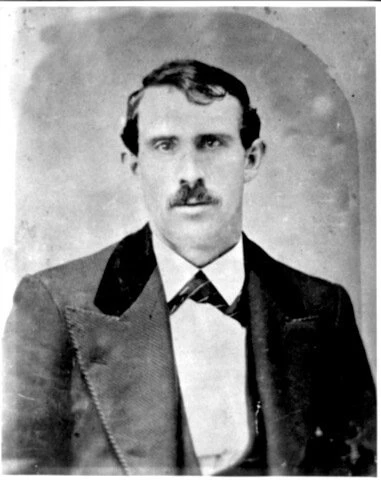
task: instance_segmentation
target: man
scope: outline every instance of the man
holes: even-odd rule
[[[374,443],[375,390],[364,350],[359,338],[349,297],[340,286],[306,275],[277,262],[242,234],[242,200],[244,185],[255,177],[265,148],[259,137],[260,121],[250,102],[245,86],[237,78],[220,69],[190,59],[165,64],[144,78],[142,87],[129,97],[126,127],[121,136],[130,153],[130,165],[141,184],[150,224],[115,245],[88,257],[24,278],[16,291],[14,308],[5,333],[6,404],[4,454],[10,472],[26,473],[117,474],[313,475],[374,475]]]

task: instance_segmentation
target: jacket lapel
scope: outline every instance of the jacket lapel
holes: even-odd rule
[[[145,286],[138,294],[127,278],[133,269],[121,272],[120,265],[127,267],[126,258],[113,255],[104,273],[114,285],[113,291],[107,283],[102,283],[97,295],[98,302],[108,314],[68,307],[65,313],[81,369],[112,447],[127,474],[176,474],[176,444],[177,414],[179,406],[178,393],[166,303],[158,269],[154,266],[149,278],[144,281],[140,272],[137,280]],[[123,294],[134,301],[120,317],[111,313],[119,313],[126,300]],[[133,262],[143,255],[141,242],[139,251],[129,252]],[[145,265],[146,274],[152,267],[152,258],[148,258],[149,268]],[[114,268],[119,261],[119,268]]]
[[[126,237],[117,245],[110,258],[107,264],[95,297],[94,302],[95,306],[102,312],[109,315],[120,316],[138,299],[156,266],[156,259],[153,251],[152,242],[152,235],[149,227],[147,223],[142,229],[135,233]]]
[[[252,381],[257,383],[258,393],[261,400],[267,447],[268,473],[272,475],[296,474],[303,459],[305,442],[310,434],[311,385],[309,373],[312,369],[316,340],[316,324],[317,316],[306,317],[302,303],[287,281],[282,282],[282,272],[273,266],[277,264],[258,247],[246,240],[245,247],[246,278],[247,286],[246,294],[248,299],[250,314],[249,334],[255,365],[254,377]]]
[[[107,265],[94,302],[100,312],[67,307],[65,314],[77,353],[77,358],[110,442],[126,474],[176,474],[182,466],[189,473],[198,470],[192,446],[182,445],[183,464],[179,465],[179,437],[187,433],[187,424],[183,422],[183,432],[179,431],[180,396],[176,375],[166,301],[152,246],[150,229],[146,228],[128,237],[117,246]],[[302,319],[307,315],[296,292],[286,279],[283,283],[281,267],[245,237],[246,292],[250,314],[249,335],[255,367],[251,381],[257,383],[259,396],[262,402],[267,445],[267,461],[270,474],[279,475],[295,473],[302,459],[306,438],[311,434],[309,422],[311,381],[305,373],[311,370],[307,363],[312,362],[316,339],[315,316]]]

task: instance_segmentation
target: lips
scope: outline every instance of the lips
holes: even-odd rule
[[[207,190],[201,179],[192,186],[188,184],[183,184],[177,193],[170,199],[169,204],[170,208],[179,207],[190,207],[215,205],[219,203],[219,199],[210,194]]]
[[[195,200],[189,199],[186,201],[177,202],[173,204],[172,203],[172,208],[175,207],[181,208],[182,207],[186,207],[190,208],[195,207],[203,207],[215,205],[218,203],[216,200]]]
[[[187,206],[191,207],[198,206],[203,206],[212,205],[212,202],[208,201],[203,201],[193,200],[195,201],[190,200],[186,202],[185,202],[178,206]]]

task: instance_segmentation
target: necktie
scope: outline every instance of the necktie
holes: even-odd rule
[[[217,308],[226,315],[230,316],[240,322],[244,326],[238,314],[239,312],[238,305],[240,297],[239,295],[230,307],[214,286],[205,275],[202,270],[199,270],[195,276],[188,282],[184,286],[172,300],[167,304],[171,315],[181,306],[181,305],[185,300],[190,299],[199,303],[209,303]]]

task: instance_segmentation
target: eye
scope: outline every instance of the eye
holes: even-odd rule
[[[205,136],[200,139],[199,148],[203,149],[212,150],[216,149],[224,145],[224,143],[222,139],[216,136],[212,135],[209,135]]]
[[[176,143],[175,139],[170,138],[168,139],[163,139],[159,140],[154,143],[154,149],[157,150],[164,152],[169,152],[175,149]]]

